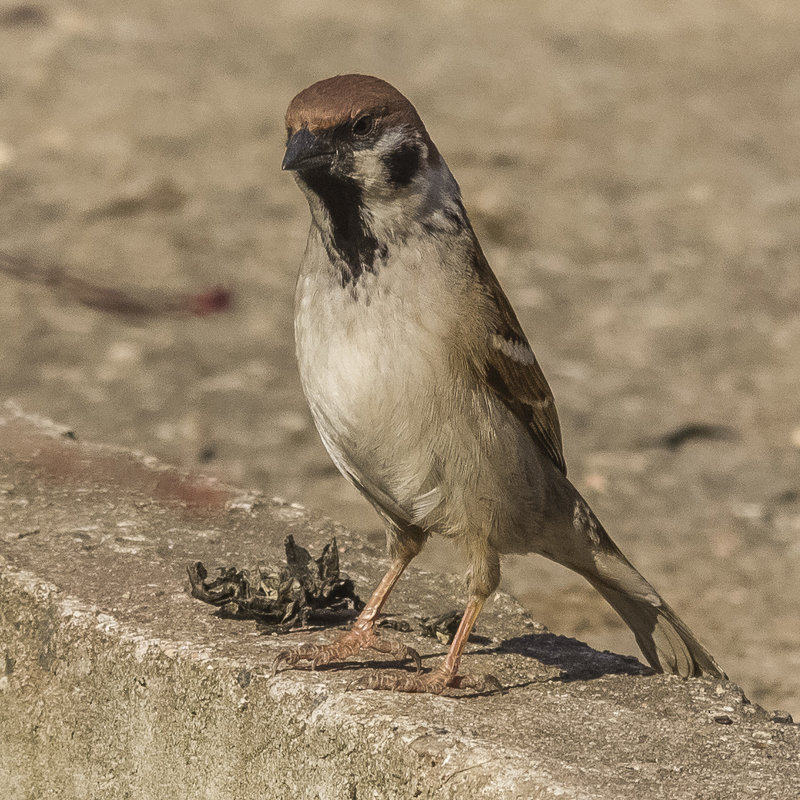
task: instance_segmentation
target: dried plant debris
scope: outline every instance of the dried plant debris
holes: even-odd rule
[[[464,613],[463,609],[449,611],[437,616],[420,618],[418,620],[419,627],[423,636],[437,639],[441,644],[449,646],[455,637]],[[472,631],[467,641],[474,643],[488,644],[491,640]]]
[[[451,644],[459,627],[463,615],[462,611],[453,610],[435,617],[422,618],[419,623],[423,635],[428,637],[437,639],[440,643],[447,645]]]
[[[308,551],[295,543],[291,535],[285,538],[286,566],[260,565],[254,573],[232,567],[219,568],[219,577],[207,581],[208,573],[201,561],[188,566],[192,596],[218,607],[224,616],[257,620],[267,631],[280,633],[310,624],[340,625],[365,605],[355,592],[353,581],[339,571],[339,555],[335,537],[326,544],[320,556],[314,560]]]
[[[412,626],[408,621],[392,617],[381,617],[377,623],[378,627],[389,629],[399,632],[410,633],[412,630]]]

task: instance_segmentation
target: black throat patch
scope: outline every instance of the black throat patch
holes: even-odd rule
[[[355,285],[364,272],[374,273],[376,268],[376,258],[385,258],[387,251],[386,245],[381,245],[364,223],[361,213],[363,200],[362,188],[353,181],[332,175],[325,168],[301,173],[302,179],[319,198],[328,212],[331,222],[331,239],[323,235],[323,241],[329,249],[328,254],[335,263],[340,264],[342,286]]]

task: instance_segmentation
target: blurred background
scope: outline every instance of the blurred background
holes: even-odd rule
[[[352,70],[380,75],[411,98],[460,183],[475,229],[533,344],[559,404],[569,473],[622,549],[674,606],[754,702],[800,714],[800,15],[798,3],[608,1],[595,3],[378,0],[362,4],[245,0],[0,2],[0,250],[14,258],[0,258],[0,397],[72,426],[79,437],[126,445],[239,485],[296,500],[381,539],[380,523],[369,506],[339,477],[319,443],[300,391],[293,356],[291,295],[308,228],[308,210],[290,175],[280,173],[284,110],[294,94],[317,79]],[[619,652],[639,653],[627,629],[583,580],[542,560],[509,563],[504,584],[549,628]],[[436,543],[420,562],[429,568],[458,569],[457,558]],[[198,306],[222,312],[195,317],[180,310]]]

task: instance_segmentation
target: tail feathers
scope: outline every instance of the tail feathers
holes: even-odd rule
[[[726,675],[713,657],[669,606],[652,590],[642,597],[609,585],[596,576],[584,575],[614,609],[631,629],[642,652],[653,669],[659,672],[673,673],[685,678],[703,675],[725,679]]]

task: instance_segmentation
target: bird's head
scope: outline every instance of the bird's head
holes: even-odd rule
[[[459,198],[458,188],[430,138],[414,106],[395,88],[380,78],[350,73],[322,80],[303,90],[291,101],[286,115],[287,143],[282,169],[294,171],[298,182],[308,198],[315,221],[322,229],[333,227],[340,237],[351,238],[366,230],[380,240],[402,237],[413,223],[442,204],[440,196]]]

